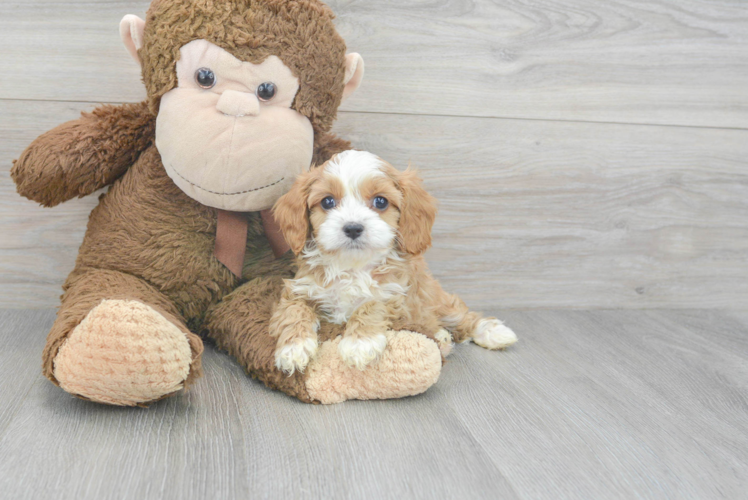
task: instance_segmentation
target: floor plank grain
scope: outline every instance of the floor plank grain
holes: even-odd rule
[[[450,409],[428,397],[327,407],[304,404],[251,381],[231,358],[209,347],[203,360],[207,375],[192,390],[143,410],[106,407],[75,399],[48,383],[36,383],[0,440],[0,489],[14,499],[39,498],[56,491],[55,498],[174,498],[295,498],[301,495],[311,498],[478,498],[517,498],[513,491]],[[27,327],[40,324],[21,311],[2,314],[28,318]],[[42,342],[25,352],[25,358],[38,355]],[[449,449],[449,463],[436,460]],[[1,331],[2,337],[13,335],[12,331]],[[0,392],[3,400],[14,393]],[[419,437],[404,441],[404,436]],[[372,410],[379,416],[372,420]]]
[[[0,460],[0,485],[8,498],[23,499],[46,498],[95,499],[138,498],[248,498],[247,479],[236,474],[246,460],[247,449],[233,446],[233,436],[242,434],[242,421],[237,411],[236,396],[228,389],[237,383],[237,368],[215,359],[217,354],[209,352],[205,359],[213,376],[205,379],[198,389],[145,410],[100,406],[73,398],[48,382],[35,386],[0,442],[0,450],[7,459]]]
[[[500,364],[483,350],[458,351],[451,377],[443,377],[444,387],[463,422],[515,488],[532,498],[742,498],[748,479],[742,463],[748,463],[748,378],[743,367],[748,353],[748,327],[709,312],[711,331],[705,332],[680,319],[680,312],[606,311],[535,311],[506,313],[505,320],[519,333],[523,347],[508,351]],[[721,344],[731,338],[734,345]]]
[[[520,343],[505,352],[489,352],[471,344],[457,346],[438,383],[422,396],[391,401],[351,402],[330,406],[305,405],[250,380],[231,358],[209,346],[204,361],[206,375],[192,390],[143,409],[112,408],[77,400],[44,380],[34,383],[0,433],[0,490],[6,498],[167,498],[390,498],[682,498],[742,498],[748,489],[748,323],[744,312],[685,311],[505,311],[499,315],[519,333]],[[16,351],[14,371],[25,362],[38,370],[37,360],[53,311],[0,311],[0,340],[13,344],[18,332],[30,332],[24,347]],[[16,388],[8,383],[0,385],[1,404],[16,401]],[[24,377],[8,369],[3,378],[18,382]]]
[[[361,90],[342,107],[349,111],[664,124],[748,128],[748,10],[742,1],[683,0],[598,2],[593,0],[553,1],[447,0],[443,1],[331,0],[329,4],[338,17],[337,24],[351,51],[361,52],[366,62],[366,76]],[[126,13],[144,15],[148,0],[71,0],[64,2],[37,0],[6,0],[0,4],[0,44],[5,70],[14,76],[0,86],[0,98],[124,102],[142,100],[144,92],[136,66],[122,48],[118,34],[118,22]]]
[[[0,394],[2,401],[0,405],[0,439],[3,437],[9,424],[35,384],[41,383],[43,379],[41,375],[41,351],[33,355],[43,343],[47,332],[51,326],[54,318],[54,313],[48,310],[37,310],[28,312],[4,313],[0,312],[0,336],[3,340],[3,348],[0,352]]]

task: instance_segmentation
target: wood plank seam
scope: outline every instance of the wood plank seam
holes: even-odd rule
[[[713,129],[720,130],[748,130],[748,127],[713,126],[705,125],[671,124],[655,123],[649,122],[586,120],[562,119],[537,118],[514,116],[490,115],[448,114],[404,112],[339,110],[337,115],[354,114],[385,115],[392,116],[434,117],[449,118],[469,118],[473,119],[523,121],[556,123],[618,125],[647,126],[669,128]],[[109,101],[105,102],[81,100],[47,99],[28,99],[6,98],[0,97],[0,101],[21,102],[42,102],[89,105],[99,106],[105,104],[119,105],[131,103],[128,101]]]

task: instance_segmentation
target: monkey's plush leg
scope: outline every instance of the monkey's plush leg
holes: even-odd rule
[[[441,370],[442,360],[439,348],[435,342],[423,335],[409,331],[386,331],[387,347],[377,363],[362,371],[345,365],[338,352],[341,328],[323,323],[318,334],[321,344],[303,373],[296,372],[290,377],[275,367],[276,339],[269,334],[269,322],[274,309],[279,300],[283,284],[282,277],[260,277],[246,283],[227,296],[208,312],[205,327],[210,337],[216,340],[218,346],[232,354],[251,374],[272,388],[280,390],[305,402],[336,403],[351,399],[379,399],[398,398],[422,393],[437,381]]]
[[[151,144],[154,140],[155,118],[148,110],[146,103],[118,105],[106,105],[98,107],[91,113],[83,113],[81,118],[67,122],[45,133],[32,142],[14,163],[11,174],[20,194],[45,206],[53,206],[70,199],[87,195],[111,183],[124,173]]]
[[[53,382],[71,394],[98,402],[126,406],[142,406],[174,393],[187,386],[201,374],[202,341],[186,328],[182,319],[169,299],[142,280],[116,271],[91,270],[79,274],[75,272],[69,277],[56,320],[48,336],[43,356],[43,373]]]

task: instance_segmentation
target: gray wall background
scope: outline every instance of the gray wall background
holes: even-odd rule
[[[748,303],[748,6],[745,2],[680,0],[642,1],[351,0],[330,2],[350,50],[363,54],[367,72],[361,89],[343,107],[335,130],[361,148],[373,151],[403,169],[411,161],[442,204],[429,259],[434,274],[475,308],[744,308]],[[12,160],[39,134],[101,103],[137,102],[145,97],[138,70],[119,43],[118,22],[125,13],[144,15],[148,1],[41,1],[3,0],[0,4],[0,166],[0,307],[56,307],[62,282],[72,267],[96,195],[46,210],[18,196],[8,174]]]

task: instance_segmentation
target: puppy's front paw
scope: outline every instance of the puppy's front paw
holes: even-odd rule
[[[338,352],[345,363],[350,367],[363,370],[369,365],[379,359],[385,349],[387,344],[387,340],[385,334],[378,334],[373,336],[367,337],[347,336],[342,338],[338,346]]]
[[[300,339],[283,346],[279,346],[275,353],[275,363],[277,368],[290,376],[296,371],[303,372],[310,360],[316,352],[318,347],[317,341],[310,338],[302,340]]]
[[[502,322],[495,318],[484,318],[478,324],[476,330],[472,337],[473,342],[485,348],[493,350],[498,349],[502,349],[517,342],[517,336],[511,329],[505,326]]]

